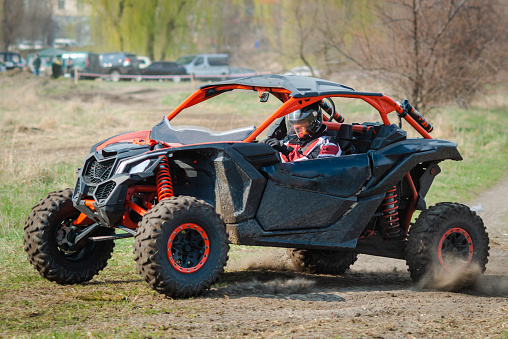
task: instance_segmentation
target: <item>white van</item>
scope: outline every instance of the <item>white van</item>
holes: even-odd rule
[[[223,75],[227,75],[230,73],[229,64],[229,54],[197,54],[193,55],[188,55],[182,56],[175,61],[184,67],[188,74],[192,74],[197,78],[219,80]]]

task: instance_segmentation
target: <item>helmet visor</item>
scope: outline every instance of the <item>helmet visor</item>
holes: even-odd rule
[[[286,118],[287,123],[287,127],[288,133],[294,132],[299,139],[306,137],[310,135],[310,131],[309,127],[315,122],[318,114],[317,110],[307,110],[303,112],[300,110],[295,111],[289,114],[287,120]]]

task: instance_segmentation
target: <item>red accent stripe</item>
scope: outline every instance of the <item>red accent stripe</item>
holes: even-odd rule
[[[99,145],[97,148],[97,151],[102,149],[108,145],[120,142],[132,142],[137,139],[149,140],[150,131],[148,130],[144,130],[146,131],[139,131],[123,134],[112,138]]]

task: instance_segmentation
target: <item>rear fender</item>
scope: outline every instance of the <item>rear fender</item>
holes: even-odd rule
[[[369,153],[372,163],[373,175],[359,196],[362,197],[385,192],[401,181],[407,173],[408,173],[419,164],[426,163],[437,162],[449,159],[458,161],[463,160],[457,148],[457,144],[453,142],[439,139],[409,139],[388,146],[380,150]]]

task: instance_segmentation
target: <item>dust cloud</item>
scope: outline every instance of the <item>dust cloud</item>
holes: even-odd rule
[[[257,252],[247,257],[234,260],[235,261],[229,261],[225,269],[229,271],[248,270],[263,270],[261,269],[280,271],[294,271],[295,267],[283,249],[279,249],[267,248],[267,250],[263,252]]]
[[[473,290],[477,291],[483,295],[494,297],[508,297],[508,276],[496,275],[498,276],[482,276],[477,279],[472,286]]]
[[[266,282],[262,282],[255,279],[249,282],[245,282],[234,284],[234,285],[219,289],[220,292],[226,294],[238,294],[236,295],[251,294],[257,295],[264,294],[277,295],[300,294],[309,292],[315,284],[314,281],[302,278],[296,278],[294,279],[277,279]]]

